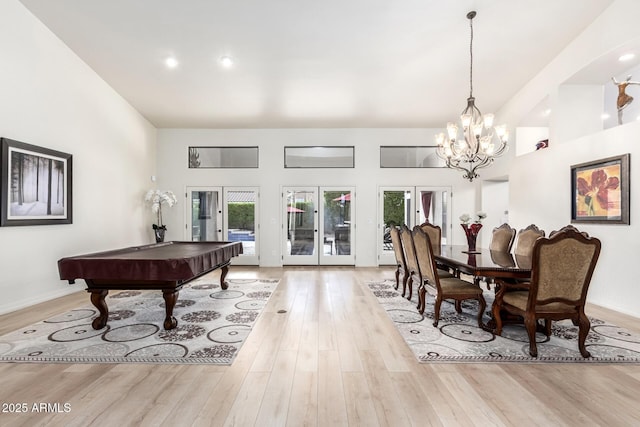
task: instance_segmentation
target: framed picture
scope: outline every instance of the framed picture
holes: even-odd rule
[[[72,155],[5,138],[1,138],[0,165],[1,176],[0,181],[0,226],[20,226],[35,225],[72,224]]]
[[[629,224],[629,198],[630,194],[629,165],[629,153],[623,155],[571,166],[571,188],[572,194],[571,223],[588,223]]]

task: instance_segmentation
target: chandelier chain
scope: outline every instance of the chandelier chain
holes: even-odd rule
[[[469,47],[470,53],[470,97],[473,97],[473,23],[473,18],[469,18],[470,26],[470,43]]]

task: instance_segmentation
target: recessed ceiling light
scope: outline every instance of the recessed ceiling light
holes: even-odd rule
[[[223,67],[228,68],[232,67],[234,62],[232,58],[228,56],[222,56],[219,60],[220,63]]]
[[[167,57],[165,61],[165,65],[169,68],[176,68],[178,65],[179,64],[178,60],[174,57]]]
[[[610,118],[610,115],[607,113],[603,113],[601,116],[602,121],[603,120],[606,120]]]
[[[623,62],[628,61],[634,58],[635,56],[635,54],[631,53],[626,53],[628,54],[624,54],[619,57],[619,61]]]

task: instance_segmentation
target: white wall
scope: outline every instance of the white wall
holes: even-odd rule
[[[151,184],[149,177],[155,173],[155,128],[118,95],[67,47],[16,0],[3,0],[0,4],[0,92],[0,136],[72,154],[73,158],[73,224],[0,228],[0,314],[85,288],[83,281],[71,286],[58,279],[57,260],[65,256],[149,242],[153,239],[150,229],[151,217],[144,209],[142,201],[144,192]]]
[[[516,156],[536,151],[536,144],[541,141],[549,138],[549,127],[516,127],[515,152]]]
[[[466,243],[462,229],[456,223],[462,212],[475,212],[474,195],[475,186],[462,179],[462,173],[447,169],[380,169],[379,145],[429,145],[437,132],[433,129],[249,129],[209,130],[159,129],[158,134],[158,154],[159,188],[181,194],[179,205],[167,211],[164,217],[167,224],[169,239],[184,239],[186,209],[184,195],[186,186],[260,186],[260,266],[281,266],[280,240],[281,186],[356,186],[356,266],[377,266],[377,232],[378,187],[396,185],[419,186],[451,186],[453,193],[453,243]],[[293,145],[355,145],[355,169],[283,169],[284,147]],[[259,169],[188,169],[187,154],[189,146],[259,146]]]
[[[492,230],[506,222],[507,218],[505,211],[508,211],[509,201],[509,181],[482,181],[482,210],[487,214],[487,218],[483,223],[483,233],[480,234],[482,247],[488,247],[490,243]]]
[[[510,223],[520,225],[536,224],[548,233],[570,223],[571,213],[570,166],[626,153],[631,153],[631,225],[576,225],[581,229],[602,240],[602,252],[595,271],[588,297],[590,302],[640,317],[640,289],[634,265],[638,262],[640,227],[640,186],[634,185],[636,172],[640,170],[639,121],[627,124],[573,139],[551,140],[549,148],[514,158],[508,167],[510,186],[510,202],[509,207]],[[640,37],[640,28],[636,22],[640,12],[640,2],[629,0],[618,0],[546,67],[505,106],[500,113],[514,122],[539,102],[541,96],[553,92],[569,77],[585,65],[626,42]],[[582,126],[581,117],[570,117],[565,109],[562,126]],[[571,135],[570,130],[560,135]]]
[[[583,85],[569,84],[567,85],[560,85],[554,95],[550,97],[551,116],[553,125],[550,130],[549,135],[550,143],[560,143],[599,131],[603,129],[602,121],[604,93],[604,87],[600,85]]]

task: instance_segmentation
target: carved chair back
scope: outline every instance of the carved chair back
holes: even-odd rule
[[[400,236],[405,256],[408,275],[412,277],[417,275],[416,279],[419,278],[420,272],[417,263],[416,255],[411,231],[406,225],[402,225],[400,232]]]
[[[589,237],[586,233],[578,231],[575,227],[569,225],[556,232],[552,233],[552,237],[537,239],[534,245],[532,257],[532,275],[527,310],[534,310],[538,306],[556,302],[563,303],[575,308],[584,306],[588,289],[594,269],[600,254],[601,246],[600,240],[594,237]]]
[[[397,266],[402,269],[406,271],[406,260],[402,244],[400,237],[400,231],[398,227],[392,226],[390,232],[391,239],[395,257]]]
[[[537,227],[536,225],[532,224],[527,227],[519,231],[517,235],[517,240],[515,245],[514,254],[517,256],[524,256],[528,257],[531,256],[535,242],[539,237],[545,237],[545,232]]]
[[[505,223],[493,229],[491,242],[489,249],[493,251],[510,252],[516,235],[516,230]]]
[[[436,225],[426,222],[418,226],[421,230],[427,234],[431,243],[434,253],[439,254],[441,250],[442,231],[440,227]],[[415,232],[415,226],[414,229]]]
[[[433,254],[432,244],[429,236],[420,225],[413,228],[413,238],[417,261],[422,277],[425,282],[424,285],[429,286],[440,292],[440,283],[435,260]]]

